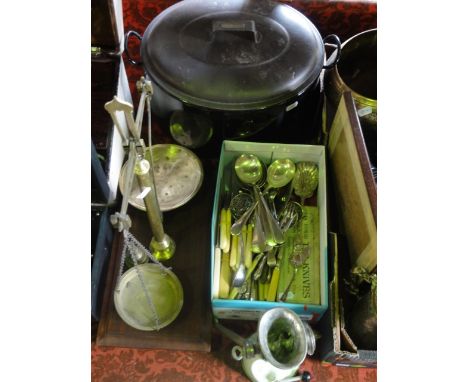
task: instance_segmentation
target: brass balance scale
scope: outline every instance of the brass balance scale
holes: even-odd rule
[[[117,312],[124,322],[137,329],[146,331],[159,330],[173,322],[181,311],[183,303],[183,288],[177,276],[160,262],[172,258],[176,249],[175,241],[164,231],[162,212],[179,207],[189,201],[196,193],[200,187],[203,179],[203,169],[200,161],[191,151],[176,145],[151,145],[151,115],[150,102],[153,92],[151,83],[142,77],[137,83],[137,89],[141,92],[141,96],[136,119],[133,119],[133,106],[115,97],[105,105],[122,139],[123,145],[128,148],[128,159],[122,170],[119,183],[122,194],[122,202],[120,211],[111,216],[111,223],[123,236],[124,240],[118,280],[114,292],[114,304]],[[149,245],[149,250],[130,233],[131,219],[127,213],[128,203],[141,210],[145,210],[153,236]],[[149,149],[140,137],[145,105],[148,115],[148,131]],[[118,111],[124,113],[129,133],[128,137],[120,124],[117,115]],[[125,263],[130,264],[130,269],[123,273]],[[170,193],[161,189],[169,186]],[[184,177],[180,174],[191,174]]]

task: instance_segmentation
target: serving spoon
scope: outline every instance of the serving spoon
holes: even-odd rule
[[[260,218],[261,225],[265,234],[266,244],[272,246],[283,243],[285,241],[283,233],[278,224],[272,215],[261,192],[257,184],[262,177],[263,173],[263,167],[262,163],[258,157],[252,154],[242,154],[236,159],[235,166],[235,172],[240,181],[248,185],[252,186],[257,204],[257,212]]]
[[[284,158],[276,160],[269,165],[267,171],[267,186],[264,192],[264,194],[268,195],[268,198],[273,216],[277,218],[276,208],[275,205],[274,200],[278,192],[278,189],[285,186],[292,180],[294,176],[296,171],[296,167],[294,162],[287,158]]]
[[[296,166],[294,162],[289,159],[285,158],[283,159],[277,159],[268,166],[267,173],[267,185],[266,189],[273,188],[280,188],[288,184],[293,178],[295,174],[296,170]]]
[[[234,166],[234,170],[240,182],[245,185],[249,185],[256,184],[261,181],[264,175],[264,170],[263,165],[257,156],[250,154],[241,154],[236,160]],[[254,228],[252,242],[252,248],[253,252],[259,253],[264,251],[266,249],[264,228],[257,212],[254,217]],[[258,200],[256,200],[256,205],[258,205]]]

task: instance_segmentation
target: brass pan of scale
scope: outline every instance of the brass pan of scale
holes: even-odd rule
[[[117,313],[123,321],[133,328],[145,331],[159,330],[165,327],[174,321],[182,309],[183,303],[183,290],[180,281],[172,271],[157,264],[151,263],[146,263],[135,266],[131,268],[122,275],[114,291],[114,303]],[[152,310],[154,306],[156,313]],[[151,302],[147,301],[150,297]]]
[[[196,194],[199,190],[202,184],[204,175],[202,163],[196,155],[190,150],[182,146],[171,144],[158,144],[151,146],[153,160],[152,167],[155,177],[156,187],[156,191],[160,209],[163,212],[175,209],[189,202]],[[138,181],[135,176],[129,196],[129,204],[142,211],[146,211],[144,200],[138,197],[141,193]],[[119,188],[123,195],[126,176],[127,161],[123,166],[120,174],[119,183]],[[146,147],[145,158],[151,162],[149,148]]]

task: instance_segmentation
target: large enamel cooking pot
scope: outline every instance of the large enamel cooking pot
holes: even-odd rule
[[[132,63],[142,63],[147,76],[152,82],[155,90],[152,102],[152,110],[156,115],[165,118],[177,111],[197,115],[203,124],[211,124],[214,130],[222,129],[226,138],[243,138],[256,133],[276,121],[281,121],[284,114],[298,106],[307,90],[319,91],[319,80],[322,69],[334,67],[340,55],[326,63],[324,43],[332,43],[341,50],[340,38],[332,34],[323,39],[314,25],[302,14],[290,6],[272,1],[256,0],[186,0],[169,7],[152,20],[142,38],[136,31],[130,31],[126,34],[125,51]],[[140,54],[142,62],[138,62],[128,54],[128,41],[131,36],[141,39]]]

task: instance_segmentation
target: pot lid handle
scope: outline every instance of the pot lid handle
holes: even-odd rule
[[[247,35],[252,38],[255,43],[258,43],[260,40],[259,35],[256,29],[254,20],[215,20],[212,24],[212,40],[225,33],[239,32]]]
[[[336,49],[329,58],[323,67],[325,69],[329,69],[335,66],[338,62],[340,58],[341,54],[341,50],[342,50],[340,38],[336,35],[332,34],[327,36],[323,39],[324,46],[327,47],[327,46],[331,47],[336,48]],[[329,40],[334,40],[335,44],[330,43],[326,42]]]

